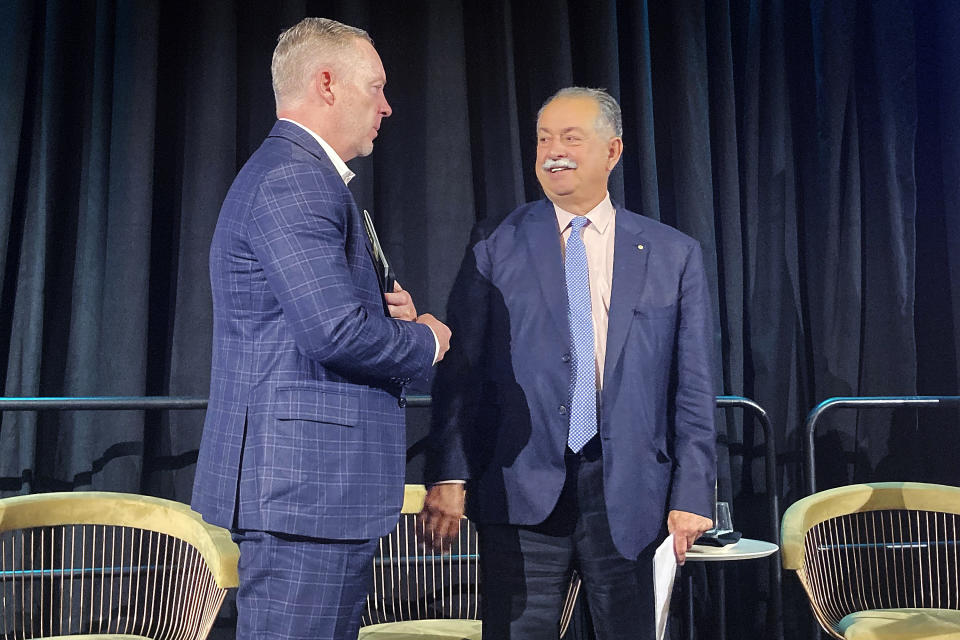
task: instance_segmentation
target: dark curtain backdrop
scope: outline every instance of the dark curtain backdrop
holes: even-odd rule
[[[277,34],[307,14],[334,17],[369,30],[383,58],[394,115],[386,121],[372,156],[352,162],[356,200],[373,213],[390,257],[421,310],[441,315],[473,222],[541,196],[533,171],[535,113],[546,96],[568,84],[606,87],[623,104],[625,154],[610,186],[615,200],[691,234],[702,243],[716,304],[717,393],[749,396],[768,409],[776,431],[782,505],[801,496],[799,431],[805,414],[820,400],[837,395],[958,394],[960,344],[960,3],[944,0],[406,1],[155,2],[127,0],[8,0],[0,4],[0,384],[4,396],[206,395],[212,328],[206,253],[221,200],[236,172],[274,122],[268,63]],[[174,413],[6,412],[0,426],[0,490],[6,493],[88,488],[145,492],[188,502],[203,412]],[[958,428],[954,412],[874,411],[833,413],[819,433],[820,486],[859,480],[926,480],[957,484]],[[753,537],[770,538],[763,515],[762,435],[753,421],[732,410],[719,416],[721,497],[733,500],[735,526]],[[765,564],[755,561],[727,570],[730,637],[763,636],[769,597]],[[791,575],[785,577],[788,638],[806,623],[806,607]],[[425,417],[411,410],[409,479],[419,480]]]

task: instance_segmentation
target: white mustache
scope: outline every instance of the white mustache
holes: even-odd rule
[[[542,169],[545,171],[549,171],[556,168],[576,169],[578,166],[576,162],[568,158],[560,158],[558,159],[547,159],[542,165]]]

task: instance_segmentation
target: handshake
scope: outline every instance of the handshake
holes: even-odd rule
[[[420,323],[429,327],[436,337],[439,347],[436,360],[438,362],[443,359],[450,346],[451,330],[431,314],[427,313],[418,315],[410,294],[402,288],[398,282],[394,282],[394,289],[392,293],[386,293],[385,297],[391,318]]]

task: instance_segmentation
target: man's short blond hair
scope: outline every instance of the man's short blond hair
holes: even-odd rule
[[[281,33],[272,58],[271,70],[273,87],[277,108],[296,102],[303,94],[318,66],[328,64],[342,69],[355,53],[353,47],[356,39],[363,39],[372,44],[372,40],[366,31],[330,19],[308,17]]]

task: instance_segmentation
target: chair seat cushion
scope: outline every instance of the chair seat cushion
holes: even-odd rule
[[[410,621],[383,623],[361,627],[358,640],[403,640],[419,638],[437,640],[481,640],[482,630],[481,620],[464,620],[435,619],[431,620]]]
[[[914,609],[903,609],[883,609],[859,611],[846,616],[839,622],[839,630],[847,640],[933,640],[960,639],[960,610],[918,608]]]

